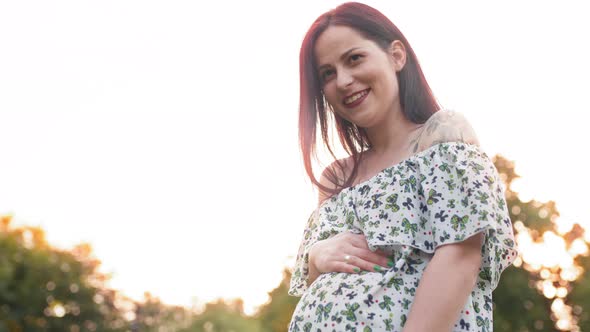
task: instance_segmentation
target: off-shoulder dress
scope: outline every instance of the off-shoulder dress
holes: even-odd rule
[[[322,203],[309,218],[296,259],[289,290],[290,295],[301,297],[290,322],[289,331],[390,331],[401,332],[406,320],[421,277],[436,249],[441,245],[460,242],[480,232],[484,232],[485,240],[482,249],[482,263],[476,283],[452,331],[493,331],[492,312],[492,292],[498,284],[502,271],[512,264],[518,254],[505,199],[504,186],[492,161],[477,145],[461,142],[444,142],[435,145],[383,170],[368,180],[343,190]],[[382,249],[390,253],[395,265],[380,272],[342,273],[337,272],[321,274],[308,288],[308,250],[316,242],[347,231],[365,234],[370,250]]]

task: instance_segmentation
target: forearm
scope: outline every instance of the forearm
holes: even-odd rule
[[[468,296],[472,291],[477,280],[477,275],[481,261],[472,257],[468,259],[467,257],[445,252],[446,253],[435,254],[422,275],[410,312],[403,331],[408,332],[447,332],[451,331],[467,301]]]

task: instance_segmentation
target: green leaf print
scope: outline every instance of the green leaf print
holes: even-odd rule
[[[485,221],[488,217],[488,211],[484,210],[480,210],[479,213],[480,215],[478,220],[483,221]]]
[[[412,296],[415,296],[415,293],[416,289],[412,287],[413,288],[404,287],[404,291],[407,295],[408,294]]]
[[[414,175],[413,175],[409,177],[410,178],[400,180],[400,185],[404,187],[404,191],[407,192],[412,192],[416,191],[416,183],[417,181]]]
[[[342,310],[341,313],[341,314],[345,315],[345,316],[347,320],[356,322],[357,318],[356,319],[355,311],[361,306],[357,303],[349,304],[350,303],[345,303],[346,310]]]
[[[400,290],[400,286],[404,286],[404,282],[402,278],[392,278],[386,283],[387,288],[394,288],[398,291]]]
[[[425,229],[427,221],[428,221],[428,219],[422,216],[420,216],[420,228]]]
[[[427,178],[424,174],[420,174],[419,177],[420,177],[419,181],[421,185]]]
[[[332,309],[333,305],[331,302],[325,305],[325,306],[321,304],[318,305],[316,309],[316,319],[318,322],[322,322],[322,317],[327,320]]]
[[[480,327],[482,332],[489,332],[490,326],[490,322],[488,318],[483,319],[481,316],[477,316],[476,321],[478,327]]]
[[[378,227],[381,223],[379,219],[374,220],[376,221],[369,221],[368,224],[370,227]]]
[[[450,239],[450,235],[447,231],[443,231],[443,235],[441,236],[440,237],[440,242],[444,242],[446,240]]]
[[[369,326],[365,326],[363,330],[363,332],[372,332],[372,330]]]
[[[492,311],[492,300],[490,296],[484,295],[484,301],[485,301],[484,305],[484,309],[488,311]]]
[[[485,267],[480,271],[479,276],[482,280],[485,280],[491,282],[492,277],[491,272],[491,268],[489,267]]]
[[[349,210],[346,215],[346,224],[350,227],[352,227],[354,223],[355,217],[356,217],[354,212],[353,210]]]
[[[311,322],[308,322],[304,325],[303,330],[305,332],[311,332],[312,324]]]
[[[478,176],[485,168],[483,166],[474,162],[471,162],[470,165],[472,168],[476,173]]]
[[[427,201],[428,206],[429,205],[431,205],[437,202],[438,202],[442,195],[442,194],[433,189],[430,189]]]
[[[392,227],[390,232],[390,236],[395,237],[397,237],[400,233],[401,229],[399,227],[395,226],[393,227]]]
[[[385,330],[388,331],[393,331],[393,326],[392,319],[388,318],[384,320],[385,326]]]
[[[456,231],[460,228],[461,230],[465,230],[466,228],[465,224],[466,225],[469,219],[468,215],[462,216],[464,217],[460,217],[457,215],[453,215],[453,216],[451,219],[452,228]]]
[[[331,232],[327,230],[322,232],[321,232],[318,237],[318,240],[324,240],[330,237],[331,233]]]
[[[411,223],[407,218],[404,218],[402,221],[402,226],[404,229],[404,233],[407,234],[410,232],[412,233],[412,237],[415,237],[416,233],[418,229],[418,225],[416,224]]]
[[[445,183],[450,191],[453,191],[454,190],[456,186],[455,182],[451,179],[446,181],[445,182]]]
[[[371,196],[372,203],[371,208],[376,209],[380,207],[383,204],[381,200],[379,199],[385,194],[383,193],[378,193]]]
[[[466,196],[462,199],[461,200],[461,205],[464,207],[468,207],[469,203],[468,197]]]
[[[405,298],[404,298],[402,302],[402,304],[403,308],[407,310],[412,302],[409,299]]]
[[[484,204],[488,204],[488,200],[489,196],[487,193],[483,193],[482,191],[478,190],[476,195],[475,198]]]
[[[474,309],[476,313],[480,313],[481,310],[479,306],[479,302],[475,301],[473,301]]]
[[[486,285],[484,281],[478,281],[477,284],[478,289],[481,291],[485,291],[485,289]]]
[[[389,296],[383,296],[383,301],[379,303],[379,307],[382,309],[389,311],[391,311],[391,308],[394,304]]]
[[[393,194],[389,196],[386,199],[387,205],[386,203],[385,208],[395,212],[399,211],[400,209],[399,205],[397,204],[398,194]]]
[[[405,314],[403,314],[400,318],[402,328],[403,326],[404,328],[407,318]]]
[[[504,209],[506,203],[505,200],[500,197],[497,200],[498,207],[501,209]]]
[[[449,174],[450,174],[450,168],[448,164],[446,163],[442,163],[439,167],[440,170]]]
[[[464,169],[460,169],[458,168],[457,167],[456,172],[458,176],[459,177],[463,177],[465,175],[466,171]]]
[[[369,215],[367,215],[363,216],[364,217],[357,219],[359,220],[359,224],[363,227],[365,227],[365,225],[369,219]]]

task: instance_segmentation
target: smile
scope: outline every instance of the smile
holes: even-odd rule
[[[368,94],[370,90],[371,89],[367,89],[362,91],[361,91],[349,96],[345,98],[344,97],[343,103],[345,106],[352,107],[356,106],[362,102]]]

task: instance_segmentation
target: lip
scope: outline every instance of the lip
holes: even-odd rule
[[[371,89],[369,88],[367,89],[355,92],[351,94],[342,99],[342,104],[347,108],[353,108],[361,104],[366,98],[369,94]],[[349,104],[345,104],[344,100],[345,101],[348,98],[352,96],[366,91],[367,92],[365,95],[360,98]]]

